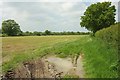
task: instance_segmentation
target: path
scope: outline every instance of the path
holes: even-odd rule
[[[74,65],[72,62],[72,59],[70,58],[61,58],[54,56],[50,56],[45,59],[49,62],[49,63],[54,64],[56,69],[57,69],[58,72],[63,72],[62,76],[63,75],[64,77],[65,74],[76,75],[80,77],[81,78],[85,77],[84,76],[84,71],[82,62],[82,58],[80,56],[77,60],[77,65],[75,68]]]
[[[16,69],[12,70],[10,70],[2,77],[9,78],[60,78],[65,76],[66,75],[72,75],[79,76],[79,78],[84,78],[84,71],[82,61],[81,55],[80,57],[77,58],[79,59],[64,58],[60,58],[56,56],[46,56],[41,59],[42,58],[40,58],[36,60],[26,61],[28,62],[23,62],[23,64],[19,65]],[[77,65],[76,63],[77,60]]]

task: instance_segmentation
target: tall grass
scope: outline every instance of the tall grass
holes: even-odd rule
[[[83,52],[85,55],[84,60],[85,64],[84,64],[86,72],[86,77],[90,77],[95,78],[93,77],[102,78],[111,78],[119,76],[117,74],[117,70],[113,68],[115,68],[115,65],[114,65],[117,61],[117,55],[118,51],[117,49],[106,44],[102,41],[94,39],[92,41],[87,43],[84,45],[83,46]]]
[[[87,78],[116,78],[117,76],[117,72],[115,68],[115,66],[114,66],[117,61],[117,49],[111,46],[106,44],[102,41],[95,38],[91,38],[89,36],[83,37],[82,38],[73,42],[61,44],[59,44],[55,46],[51,49],[45,51],[48,52],[53,53],[61,57],[73,57],[73,56],[81,54],[81,53],[84,54],[83,60],[84,64],[84,68],[86,73],[85,76]]]
[[[116,69],[117,55],[118,49],[116,49],[116,47],[111,46],[103,41],[95,38],[92,38],[88,36],[85,36],[81,37],[75,41],[68,42],[68,41],[63,42],[59,43],[54,44],[56,45],[41,47],[32,51],[25,52],[25,54],[16,54],[14,58],[13,59],[8,62],[10,63],[4,63],[3,68],[4,71],[6,71],[11,68],[12,68],[18,63],[20,63],[27,60],[33,59],[37,57],[41,57],[47,54],[55,54],[59,56],[60,57],[73,57],[77,55],[84,54],[83,58],[83,62],[86,75],[85,73],[85,77],[88,78],[114,78],[118,77]],[[32,53],[29,53],[30,52]]]

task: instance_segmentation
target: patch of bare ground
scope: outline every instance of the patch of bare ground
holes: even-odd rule
[[[80,77],[81,78],[85,77],[84,76],[84,71],[82,63],[82,59],[81,54],[76,60],[76,56],[74,59],[68,58],[61,58],[54,56],[50,56],[44,57],[41,59],[33,60],[25,62],[23,62],[23,64],[18,66],[16,69],[7,71],[7,72],[4,76],[4,78],[8,79],[9,78],[28,78],[32,79],[37,78],[61,78],[65,76],[66,75],[76,75]]]

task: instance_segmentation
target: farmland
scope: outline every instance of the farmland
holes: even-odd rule
[[[118,30],[120,24],[119,20],[117,21],[116,15],[118,4],[112,2],[103,2],[91,2],[86,4],[85,2],[75,3],[74,5],[70,3],[55,3],[55,5],[52,3],[47,3],[46,6],[44,2],[40,3],[33,2],[32,5],[29,3],[4,3],[5,5],[3,6],[5,11],[3,11],[5,15],[4,15],[1,28],[0,29],[0,37],[3,39],[0,39],[0,50],[2,54],[0,69],[2,69],[0,73],[2,79],[9,80],[18,78],[23,79],[23,78],[33,80],[37,78],[51,78],[63,80],[67,78],[69,80],[69,78],[83,78],[109,78],[114,78],[120,78],[120,57],[119,53],[120,49]],[[20,12],[23,15],[18,16]]]
[[[4,71],[5,70],[8,69],[9,68],[14,66],[12,65],[14,65],[19,62],[21,62],[29,58],[35,57],[37,56],[34,56],[39,54],[40,56],[40,51],[45,50],[43,49],[54,47],[52,46],[59,43],[70,42],[80,38],[82,36],[39,36],[41,37],[37,36],[30,36],[28,37],[3,37],[2,40],[2,55],[3,63],[5,67],[5,69],[4,68],[3,66]],[[15,64],[12,62],[15,61],[17,61]],[[18,58],[18,61],[17,60]]]
[[[117,60],[117,49],[112,47],[113,46],[109,46],[102,41],[95,38],[93,38],[89,36],[85,36],[81,35],[77,36],[73,35],[75,36],[41,36],[17,37],[6,37],[2,39],[3,41],[3,47],[2,45],[3,53],[3,72],[5,72],[10,69],[14,69],[19,65],[25,61],[27,61],[35,59],[44,57],[46,55],[56,55],[61,58],[69,58],[73,59],[76,56],[83,55],[84,53],[83,60],[83,67],[85,71],[85,73],[84,77],[91,78],[97,77],[102,78],[117,77],[117,75],[116,71],[114,71],[112,67],[115,63]],[[56,60],[56,61],[60,58],[55,58]],[[63,60],[65,63],[64,59]],[[103,67],[100,66],[102,65]],[[68,76],[70,75],[65,75]],[[48,58],[49,60],[49,57]],[[79,62],[78,63],[79,65]]]

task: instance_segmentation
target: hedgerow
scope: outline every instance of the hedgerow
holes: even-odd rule
[[[112,25],[110,27],[102,29],[96,32],[95,35],[98,39],[101,39],[108,43],[113,45],[117,45],[118,43],[118,39],[119,41],[118,36],[119,36],[118,33],[118,28],[119,26],[120,28],[119,24],[120,26],[120,23],[116,23],[118,24]]]

